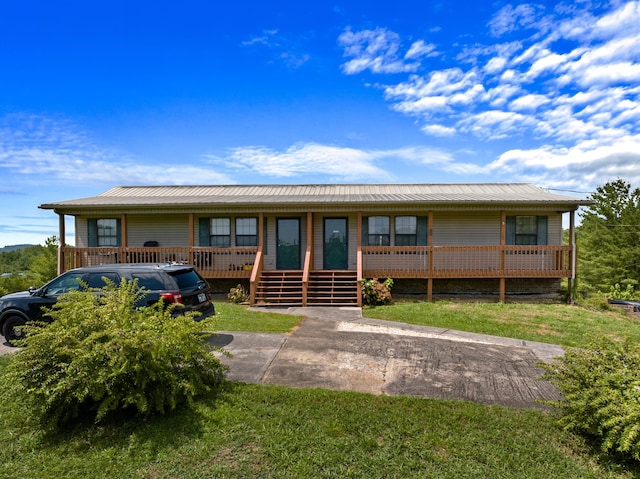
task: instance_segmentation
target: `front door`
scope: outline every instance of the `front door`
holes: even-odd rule
[[[325,218],[324,221],[324,269],[329,270],[344,270],[348,269],[348,225],[347,218]]]
[[[300,230],[300,218],[277,218],[277,233],[276,268],[280,270],[301,270]]]

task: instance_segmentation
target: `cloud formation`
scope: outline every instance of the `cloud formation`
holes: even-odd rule
[[[226,183],[233,182],[226,174],[196,166],[169,164],[162,165],[155,162],[145,162],[131,155],[99,146],[88,137],[82,130],[67,120],[50,118],[43,115],[10,115],[0,118],[0,172],[5,177],[14,178],[14,187],[18,188],[22,185],[36,185],[45,182],[49,185],[90,185],[119,184],[123,185],[138,184],[187,184],[195,182]],[[163,175],[158,175],[158,171],[162,171]]]
[[[484,170],[511,174],[520,172],[525,179],[543,180],[547,184],[598,184],[604,177],[619,176],[634,182],[640,180],[640,152],[640,1],[630,1],[623,3],[614,3],[610,10],[599,10],[590,3],[560,4],[551,10],[536,4],[506,5],[491,18],[486,27],[487,42],[468,44],[460,43],[453,63],[449,53],[430,60],[430,70],[425,72],[419,58],[413,60],[401,55],[402,39],[399,34],[384,28],[358,31],[347,30],[337,39],[349,60],[342,64],[343,73],[409,73],[407,77],[395,83],[376,83],[393,110],[416,119],[421,130],[431,138],[461,138],[487,145],[498,151],[497,157],[485,164]],[[443,47],[422,39],[412,44],[430,45],[429,54]],[[594,174],[585,175],[587,163]],[[515,148],[508,146],[514,143],[527,146]]]

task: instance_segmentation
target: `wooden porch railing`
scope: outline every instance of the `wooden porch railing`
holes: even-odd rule
[[[250,305],[253,306],[255,305],[259,283],[263,268],[264,264],[264,258],[263,249],[261,245],[257,251],[255,262],[250,278]]]
[[[462,246],[366,247],[362,246],[362,277],[395,278],[561,278],[571,276],[571,246]]]
[[[150,262],[154,263],[175,262],[193,264],[204,277],[211,278],[249,278],[252,273],[258,249],[257,247],[218,248],[212,247],[123,247],[117,248],[107,247],[78,248],[74,247],[64,247],[59,250],[62,271],[84,266],[123,263],[137,263]]]
[[[435,246],[387,247],[361,246],[357,252],[357,262],[358,281],[364,277],[393,278],[556,278],[571,277],[571,246]],[[212,247],[166,247],[86,248],[64,247],[60,249],[60,265],[62,271],[84,266],[105,264],[147,262],[180,262],[192,264],[207,278],[250,278],[257,282],[264,263],[262,250],[257,247],[218,248]],[[305,272],[311,269],[311,255],[305,255]]]

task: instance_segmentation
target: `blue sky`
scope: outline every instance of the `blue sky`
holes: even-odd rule
[[[525,182],[583,198],[597,186],[620,177],[640,187],[640,1],[505,2],[447,1],[223,2],[198,0],[109,2],[24,0],[0,2],[0,244],[39,243],[58,233],[58,217],[52,212],[37,209],[41,203],[92,196],[117,185],[309,183]],[[73,227],[69,225],[67,241],[73,244]]]

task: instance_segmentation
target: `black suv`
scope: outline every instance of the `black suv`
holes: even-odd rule
[[[15,339],[19,339],[23,334],[20,326],[29,321],[43,320],[42,307],[51,307],[62,293],[79,289],[85,285],[89,288],[101,288],[105,286],[103,278],[107,278],[118,286],[123,278],[129,281],[137,280],[138,286],[146,290],[142,306],[154,303],[161,299],[170,303],[177,303],[183,306],[175,309],[178,314],[190,311],[198,311],[202,314],[196,319],[202,319],[216,313],[211,298],[211,292],[209,286],[192,265],[167,263],[165,264],[118,264],[86,267],[69,270],[38,289],[9,294],[0,298],[0,330],[9,344]]]

